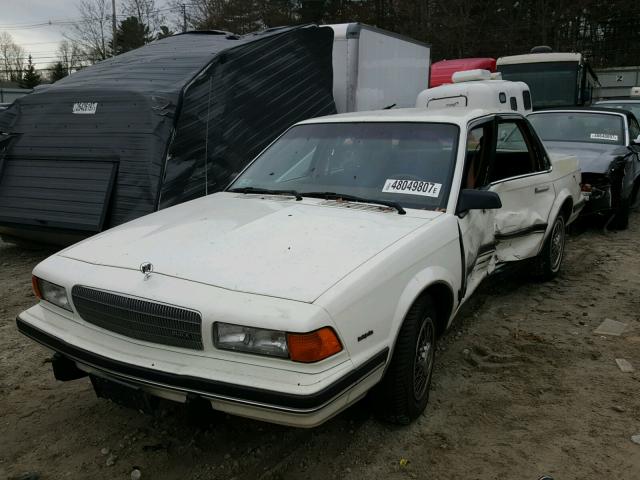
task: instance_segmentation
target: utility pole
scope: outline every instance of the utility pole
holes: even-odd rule
[[[181,4],[181,5],[183,17],[183,33],[187,31],[187,25],[186,8],[186,4]]]
[[[117,31],[116,8],[116,4],[115,0],[112,0],[112,29],[113,31],[112,36],[113,34],[112,41],[112,56],[115,56],[117,51]]]

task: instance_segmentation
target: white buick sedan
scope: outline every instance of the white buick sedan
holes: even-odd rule
[[[510,262],[530,260],[538,274],[549,279],[558,273],[563,258],[566,225],[575,218],[580,207],[580,174],[574,156],[550,158],[526,119],[516,112],[448,107],[433,111],[422,108],[338,115],[301,122],[288,130],[259,156],[224,191],[149,215],[88,239],[46,259],[34,269],[33,286],[40,303],[18,315],[18,330],[55,352],[53,364],[55,376],[63,381],[89,375],[98,395],[145,406],[158,396],[181,402],[204,401],[219,411],[304,428],[322,423],[373,390],[383,417],[403,425],[421,415],[427,403],[437,342],[464,302],[488,274]]]

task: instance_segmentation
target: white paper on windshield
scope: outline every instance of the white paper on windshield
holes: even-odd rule
[[[418,195],[436,198],[439,196],[442,184],[425,181],[413,180],[387,179],[383,187],[382,192],[387,193],[394,193]]]
[[[597,133],[591,133],[590,136],[591,139],[599,140],[618,141],[618,135],[613,134]]]

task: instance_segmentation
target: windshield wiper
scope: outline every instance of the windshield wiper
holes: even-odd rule
[[[353,202],[377,204],[393,208],[397,210],[400,215],[406,214],[406,212],[402,206],[396,202],[374,199],[369,199],[351,195],[333,192],[302,192],[300,195],[304,197],[309,197],[344,200]]]
[[[303,199],[303,198],[297,191],[293,190],[285,190],[269,189],[253,187],[240,187],[226,190],[230,192],[252,194],[260,194],[283,195],[287,195],[294,196],[297,202]]]

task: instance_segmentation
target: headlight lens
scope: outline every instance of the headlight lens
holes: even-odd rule
[[[238,351],[257,354],[287,358],[289,355],[287,344],[286,333],[282,331],[268,330],[223,323],[214,323],[214,343],[216,347],[220,349]]]
[[[56,284],[50,282],[34,276],[32,282],[36,296],[68,311],[72,311],[65,288]]]
[[[255,328],[217,322],[213,328],[213,338],[215,346],[220,349],[236,351],[291,359],[293,361],[307,363],[317,362],[341,351],[342,345],[333,329],[327,326],[309,333],[291,333],[280,331]]]

